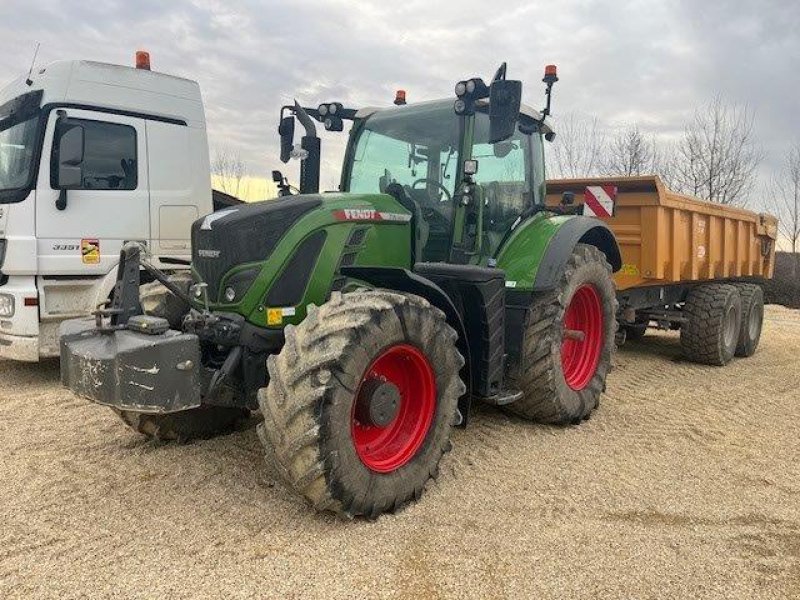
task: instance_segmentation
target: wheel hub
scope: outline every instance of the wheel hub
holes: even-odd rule
[[[356,417],[360,424],[385,427],[394,421],[400,410],[401,395],[397,386],[390,381],[385,381],[378,379],[370,379],[363,385],[356,404]]]
[[[390,473],[400,468],[414,458],[426,439],[436,412],[437,397],[434,370],[425,354],[418,348],[409,344],[396,344],[385,349],[375,358],[364,373],[355,394],[352,411],[351,426],[351,436],[354,448],[362,463],[371,470],[378,473]]]

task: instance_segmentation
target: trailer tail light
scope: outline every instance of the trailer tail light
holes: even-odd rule
[[[28,297],[24,298],[24,306],[29,307],[33,307],[38,306],[38,298],[36,297]]]
[[[147,70],[151,70],[150,56],[149,52],[140,50],[135,53],[135,64],[137,69]]]

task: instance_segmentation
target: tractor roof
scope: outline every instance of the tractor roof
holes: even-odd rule
[[[454,101],[450,99],[437,99],[439,100],[424,101],[406,105],[385,107],[366,107],[359,109],[355,115],[357,119],[364,119],[377,113],[382,113],[400,112],[411,109],[427,107],[432,109],[452,107]],[[542,127],[543,133],[547,133],[553,130],[545,120],[544,122],[542,114],[526,104],[522,104],[519,113],[538,122],[542,122]],[[477,102],[477,106],[488,106],[488,100],[482,100]]]

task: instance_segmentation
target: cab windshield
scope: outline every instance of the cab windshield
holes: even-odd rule
[[[40,93],[34,93],[19,97],[0,106],[0,201],[2,201],[2,194],[26,188],[30,185],[34,163],[37,134],[39,122],[39,103]]]
[[[33,160],[36,132],[38,122],[35,117],[12,125],[0,131],[0,190],[6,191],[25,187],[29,182]]]
[[[457,172],[459,161],[459,120],[450,101],[436,101],[381,111],[367,118],[356,134],[343,189],[355,193],[392,193],[403,198],[402,202],[416,216],[417,238],[420,242],[418,258],[426,261],[445,260],[449,251],[453,206],[452,199],[460,178]],[[510,139],[494,144],[489,143],[489,117],[484,111],[475,115],[472,155],[480,164],[474,180],[481,186],[484,197],[484,232],[488,248],[494,248],[517,217],[534,199],[532,180],[532,136],[541,145],[539,136],[518,129]]]

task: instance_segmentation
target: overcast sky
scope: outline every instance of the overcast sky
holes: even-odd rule
[[[523,79],[525,102],[538,107],[543,103],[541,77],[544,64],[557,63],[561,79],[554,94],[554,116],[572,111],[598,115],[606,127],[637,121],[644,131],[677,136],[695,107],[719,92],[732,101],[747,104],[756,111],[759,137],[768,156],[762,175],[767,176],[789,144],[800,139],[797,113],[800,94],[800,4],[799,0],[549,1],[403,0],[272,0],[268,1],[208,0],[1,0],[0,15],[0,84],[28,69],[36,42],[42,43],[37,64],[76,57],[131,65],[135,49],[149,49],[154,69],[199,80],[204,96],[212,149],[226,147],[241,154],[252,173],[265,175],[279,166],[276,130],[279,106],[295,97],[308,104],[337,100],[351,106],[390,104],[397,88],[407,89],[409,101],[451,96],[455,81],[477,74],[489,78],[501,60],[509,62],[509,77]],[[341,141],[325,137],[323,144],[326,161],[322,185],[332,187],[341,157]],[[295,179],[296,165],[288,168]]]

